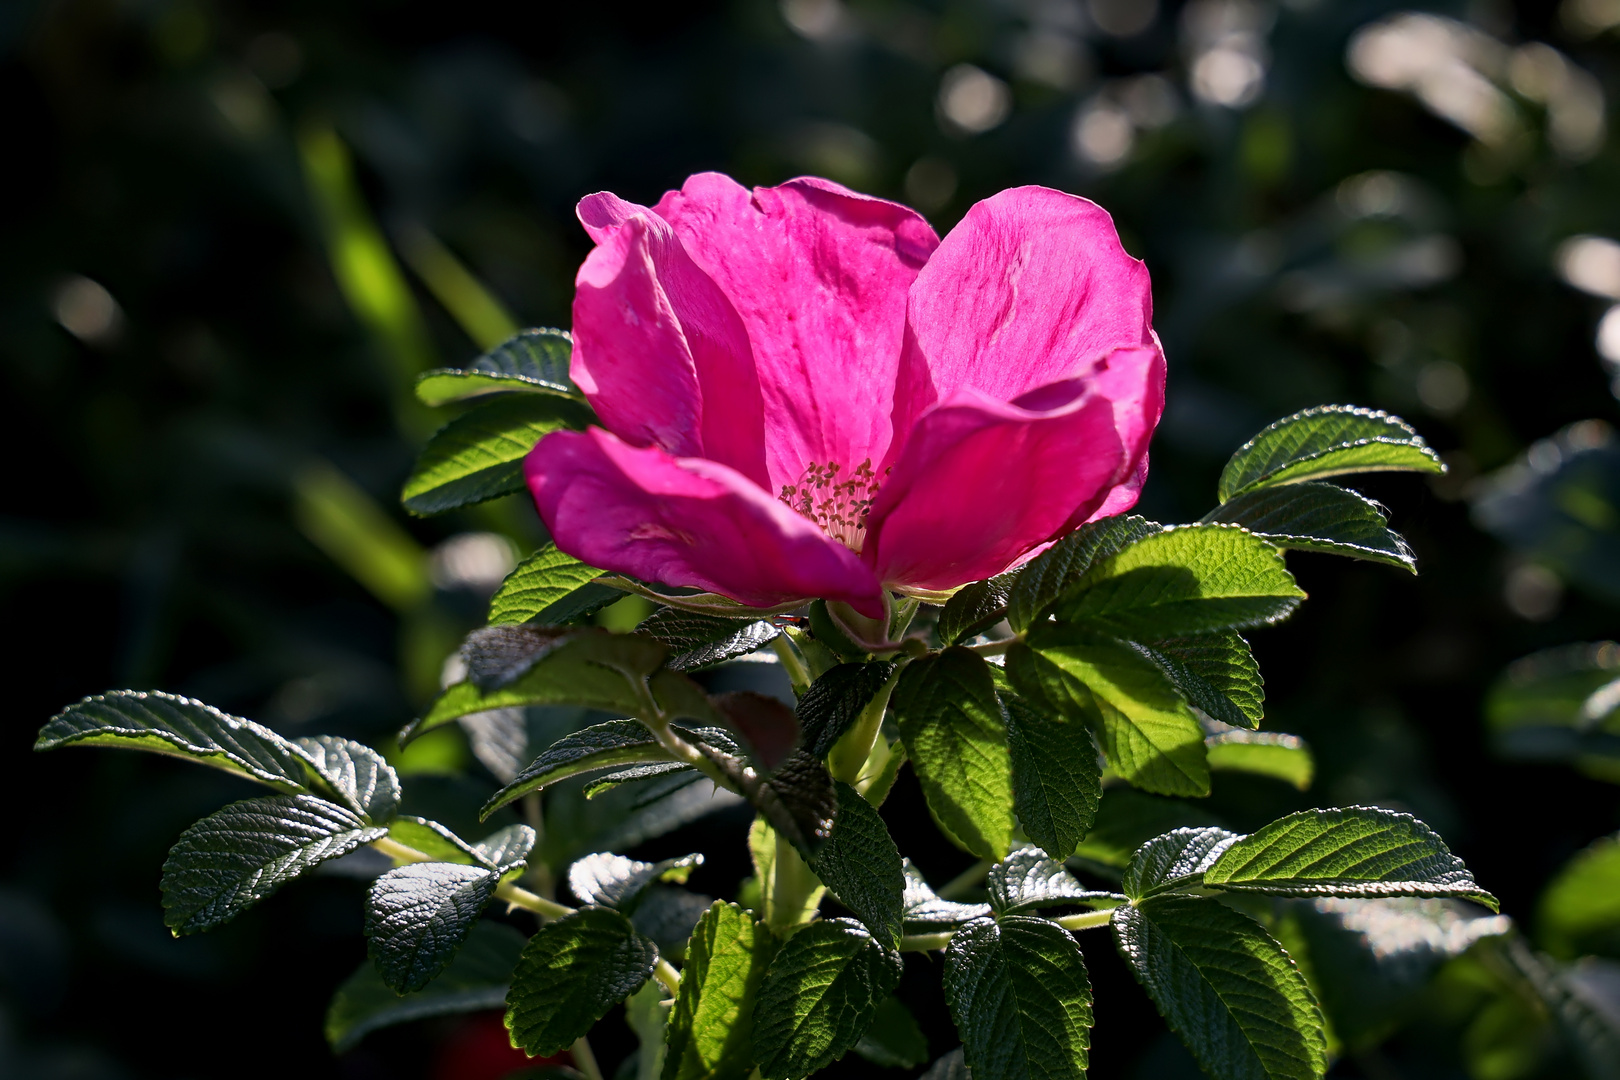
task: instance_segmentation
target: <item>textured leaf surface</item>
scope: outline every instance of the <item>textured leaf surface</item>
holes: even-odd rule
[[[961,644],[987,629],[1006,616],[1009,597],[1018,575],[1014,572],[967,585],[961,589],[946,602],[938,617],[937,631],[941,644],[947,646]]]
[[[543,436],[553,431],[587,426],[593,417],[587,406],[566,398],[543,395],[510,395],[477,406],[436,431],[422,451],[402,490],[402,504],[413,514],[430,515],[523,490],[522,460]]]
[[[879,1003],[870,1027],[853,1048],[858,1055],[878,1065],[891,1068],[915,1068],[927,1060],[928,1050],[927,1040],[913,1015],[897,998],[890,996]]]
[[[1057,906],[1079,905],[1109,908],[1124,900],[1117,894],[1087,890],[1066,869],[1061,860],[1052,859],[1037,847],[1027,847],[1014,852],[990,869],[986,879],[986,886],[992,905],[998,916]]]
[[[880,944],[859,923],[844,919],[822,920],[798,931],[782,945],[766,971],[755,1007],[753,1053],[763,1076],[770,1080],[798,1080],[832,1063],[853,1047],[870,1025],[878,1004],[894,990],[902,972],[901,954]]]
[[[1281,947],[1259,923],[1211,898],[1163,896],[1117,910],[1112,923],[1118,947],[1163,1015],[1207,1073],[1219,1080],[1316,1080],[1327,1067],[1322,1015],[1302,975]]]
[[[522,391],[554,394],[579,399],[583,397],[568,375],[572,343],[568,332],[546,328],[525,330],[482,355],[465,367],[437,369],[422,373],[415,388],[418,398],[428,405],[436,406],[475,395],[505,391]]]
[[[570,865],[568,875],[569,888],[582,903],[615,908],[628,914],[633,911],[645,890],[655,883],[663,881],[685,882],[693,869],[703,863],[703,855],[695,854],[648,863],[611,853],[594,853],[580,858]]]
[[[525,824],[516,824],[501,829],[474,845],[475,854],[483,861],[504,873],[524,865],[537,840],[537,834],[533,828]]]
[[[366,929],[368,952],[386,983],[401,993],[419,990],[446,968],[470,932],[499,884],[499,873],[481,866],[431,862],[400,866],[378,877],[367,894]]]
[[[1076,587],[1094,563],[1161,529],[1159,524],[1136,515],[1126,515],[1084,525],[1032,560],[1021,569],[1008,597],[1008,621],[1015,631],[1022,632],[1049,613],[1053,607]]]
[[[294,744],[321,784],[336,795],[346,805],[371,823],[384,825],[397,811],[401,796],[398,776],[377,751],[355,741],[331,736],[315,736],[296,739]]]
[[[942,899],[928,886],[924,877],[909,861],[905,859],[904,924],[908,933],[931,933],[953,928],[966,922],[990,915],[992,911],[990,905],[961,903]]]
[[[459,863],[466,865],[479,865],[482,860],[475,846],[464,840],[447,827],[437,822],[414,815],[401,815],[388,825],[388,834],[391,839],[430,857],[433,861]]]
[[[955,647],[911,664],[903,671],[890,702],[932,814],[959,843],[980,858],[996,860],[1006,856],[1015,826],[1010,756],[1005,725],[987,663],[968,649]]]
[[[1237,730],[1210,736],[1205,739],[1209,767],[1214,770],[1243,772],[1270,777],[1287,783],[1302,791],[1310,787],[1314,774],[1314,758],[1306,742],[1297,736],[1283,733]]]
[[[1307,482],[1254,489],[1231,499],[1202,519],[1207,522],[1238,524],[1262,535],[1281,548],[1316,551],[1380,562],[1416,572],[1414,555],[1402,537],[1387,527],[1387,515],[1382,505],[1353,491],[1332,484]]]
[[[1091,986],[1079,948],[1066,931],[1042,919],[1014,915],[971,922],[956,933],[945,955],[944,986],[951,1013],[964,1042],[965,1061],[973,1080],[1082,1080],[1089,1062],[1089,1032],[1093,1022]]]
[[[1433,831],[1412,816],[1376,808],[1352,807],[1342,809],[1301,811],[1278,820],[1231,845],[1204,873],[1204,884],[1229,890],[1263,892],[1275,895],[1370,896],[1408,895],[1473,899],[1495,910],[1496,900],[1476,884],[1470,872]]]
[[[662,1080],[745,1080],[753,1068],[753,1028],[755,1003],[765,972],[778,946],[768,929],[739,906],[717,901],[705,912],[694,931],[674,1008],[669,1018]]]
[[[307,795],[273,795],[232,803],[187,828],[170,851],[163,868],[161,884],[166,924],[178,935],[202,931],[224,923],[315,866],[388,834],[386,829],[370,826],[347,808]]]
[[[1052,708],[1074,723],[1090,723],[1113,770],[1134,786],[1158,794],[1203,796],[1210,791],[1202,728],[1163,671],[1131,645],[1093,635],[1080,628],[1056,625],[1038,627],[1007,653],[1007,673],[1015,688],[1032,706]]]
[[[1178,828],[1197,828],[1220,825],[1219,820],[1196,802],[1153,796],[1126,786],[1116,785],[1105,790],[1098,812],[1096,825],[1076,851],[1075,857],[1098,866],[1123,871],[1142,844],[1162,834]]]
[[[755,652],[775,638],[780,631],[768,621],[743,618],[727,618],[684,611],[674,608],[662,608],[640,624],[637,629],[665,643],[672,651],[666,666],[678,672],[702,670]]]
[[[488,920],[475,925],[461,949],[444,972],[419,991],[401,996],[384,982],[373,963],[367,961],[339,987],[330,1004],[325,1021],[325,1036],[335,1053],[344,1053],[359,1043],[366,1035],[381,1028],[435,1016],[490,1010],[503,1006],[512,971],[527,939],[516,929]]]
[[[814,681],[795,706],[803,743],[817,758],[824,758],[838,740],[856,721],[865,707],[878,693],[893,674],[895,664],[888,662],[840,664],[830,669]]]
[[[1620,837],[1608,837],[1599,840],[1580,852],[1559,870],[1540,895],[1536,913],[1536,927],[1539,940],[1555,956],[1570,958],[1584,953],[1620,957]]]
[[[276,733],[250,721],[235,717],[195,700],[161,692],[119,691],[86,698],[53,717],[41,731],[34,748],[41,751],[69,745],[105,746],[144,750],[187,758],[266,783],[287,792],[304,791],[307,774],[295,747]]]
[[[1027,835],[1055,858],[1068,858],[1093,825],[1101,794],[1101,771],[1096,748],[1086,724],[1051,711],[1038,710],[1014,694],[1002,694],[1017,816]]]
[[[1167,639],[1143,646],[1150,658],[1161,667],[1185,699],[1212,719],[1237,727],[1254,728],[1264,716],[1263,679],[1248,643],[1235,630]]]
[[[599,576],[601,572],[558,550],[553,542],[549,541],[521,562],[503,581],[490,600],[488,622],[493,625],[537,621],[550,624],[564,623],[571,619],[554,617],[566,600]],[[621,596],[617,590],[602,590],[608,603]]]
[[[843,905],[854,912],[878,941],[897,947],[901,936],[905,879],[901,856],[879,813],[853,788],[840,782],[835,784],[838,811],[829,838],[809,862],[813,871]]]
[[[1290,614],[1304,596],[1286,567],[1280,551],[1266,540],[1239,527],[1227,525],[1189,525],[1168,529],[1144,538],[1093,565],[1077,585],[1055,608],[1059,621],[1087,620],[1102,623],[1127,637],[1143,641],[1274,623]]]
[[[1134,853],[1122,879],[1122,891],[1135,901],[1166,889],[1196,887],[1201,883],[1203,874],[1221,853],[1241,837],[1226,830],[1212,827],[1176,829],[1147,841]]]
[[[1407,423],[1387,413],[1349,406],[1325,406],[1308,409],[1273,423],[1236,451],[1223,470],[1218,486],[1218,499],[1224,503],[1244,491],[1264,485],[1295,483],[1340,474],[1393,470],[1442,473],[1446,470],[1439,458]]]
[[[622,913],[594,906],[543,925],[527,944],[514,971],[507,1001],[506,1024],[514,1043],[533,1056],[550,1056],[568,1047],[614,1006],[632,994],[649,978],[659,956],[655,944],[638,933]]]

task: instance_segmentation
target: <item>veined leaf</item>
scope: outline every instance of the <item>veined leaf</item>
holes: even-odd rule
[[[585,613],[572,611],[568,618],[548,617],[572,596],[590,584],[601,572],[558,550],[553,542],[549,541],[525,559],[505,578],[490,600],[488,622],[492,625],[538,621],[550,624],[563,624]],[[603,588],[603,606],[622,596],[618,591]]]
[[[656,611],[637,627],[638,632],[647,634],[669,646],[672,654],[666,665],[673,671],[685,672],[702,670],[754,652],[775,638],[780,631],[768,621],[744,618],[723,618],[666,607]]]
[[[748,836],[748,844],[767,924],[783,932],[813,918],[826,891],[825,887],[813,874],[805,861],[786,839],[780,837],[764,816],[760,814],[752,823]],[[781,902],[790,899],[791,903],[783,907]]]
[[[989,870],[986,883],[992,906],[999,917],[1054,906],[1078,905],[1111,909],[1126,899],[1118,894],[1087,890],[1066,870],[1061,861],[1050,858],[1038,848],[1028,847],[1015,852]]]
[[[381,1028],[435,1016],[490,1010],[503,1006],[512,971],[527,939],[518,931],[495,921],[478,922],[446,970],[420,991],[402,996],[384,982],[373,963],[367,961],[339,987],[328,1008],[325,1025],[325,1035],[335,1054],[349,1051],[371,1032]]]
[[[1535,922],[1539,939],[1552,955],[1567,959],[1583,954],[1597,954],[1620,958],[1620,837],[1611,836],[1597,841],[1580,852],[1560,869],[1543,891],[1538,901]]]
[[[1081,859],[1100,871],[1112,870],[1123,871],[1141,845],[1160,835],[1178,828],[1197,828],[1219,825],[1219,820],[1194,802],[1153,796],[1126,786],[1118,785],[1105,789],[1095,826],[1076,850],[1074,858]]]
[[[1443,474],[1446,466],[1407,423],[1384,412],[1348,406],[1324,406],[1308,409],[1273,423],[1236,451],[1223,470],[1218,486],[1218,498],[1223,504],[1242,492],[1261,486],[1294,483],[1336,475],[1380,471],[1413,471]]]
[[[1416,572],[1415,559],[1403,538],[1387,527],[1387,515],[1382,505],[1353,491],[1328,483],[1305,482],[1250,490],[1227,501],[1202,519],[1206,522],[1236,524],[1256,532],[1280,548],[1317,551],[1379,562]]]
[[[542,926],[526,945],[514,971],[507,1001],[506,1025],[514,1043],[532,1056],[549,1056],[569,1047],[616,1004],[633,994],[651,975],[659,954],[653,942],[641,936],[622,913],[605,908],[589,907]]]
[[[402,490],[402,504],[411,513],[424,516],[474,504],[524,489],[522,461],[543,436],[557,430],[584,428],[594,417],[585,404],[554,395],[505,395],[474,408],[446,424],[429,439]]]
[[[953,928],[967,922],[990,915],[993,909],[987,904],[967,904],[942,899],[929,887],[921,873],[906,859],[903,864],[906,881],[904,896],[904,925],[908,932],[933,933]]]
[[[831,668],[815,680],[797,703],[796,710],[801,732],[801,742],[816,757],[825,758],[841,736],[850,729],[863,711],[888,681],[896,668],[892,662],[844,663]]]
[[[1162,670],[1130,645],[1096,635],[1077,626],[1039,626],[1007,653],[1007,673],[1015,689],[1034,706],[1052,708],[1074,723],[1090,723],[1112,768],[1134,786],[1158,794],[1203,796],[1209,793],[1209,776],[1201,727]]]
[[[535,830],[527,824],[516,824],[502,828],[474,845],[474,851],[480,860],[507,875],[515,869],[523,868],[538,839]]]
[[[631,766],[590,780],[582,790],[586,799],[593,799],[623,784],[681,774],[685,774],[676,786],[683,787],[703,779],[702,774],[683,762],[666,761]],[[647,792],[637,801],[637,805],[644,805],[642,799],[662,797],[676,788],[656,784],[653,789],[658,795]]]
[[[838,809],[829,838],[808,862],[815,874],[844,906],[856,914],[878,941],[897,948],[901,937],[905,880],[901,856],[880,815],[851,786],[838,782],[835,786]]]
[[[963,643],[1006,617],[1010,594],[1019,575],[1016,571],[964,586],[945,603],[938,618],[937,631],[941,645],[949,646]]]
[[[570,889],[582,903],[614,908],[630,915],[648,887],[658,882],[685,882],[693,869],[704,862],[702,854],[694,854],[653,863],[643,862],[612,853],[593,853],[574,861],[569,867],[568,880]]]
[[[1228,890],[1299,896],[1382,896],[1405,895],[1472,899],[1496,910],[1496,899],[1477,885],[1470,873],[1428,826],[1408,815],[1367,806],[1340,809],[1304,811],[1286,816],[1230,845],[1203,873],[1204,885]]]
[[[691,936],[704,913],[713,902],[713,898],[677,886],[653,883],[642,893],[630,919],[636,930],[656,944],[661,954],[678,961],[685,957]]]
[[[1209,767],[1213,770],[1236,771],[1271,777],[1289,784],[1302,791],[1310,787],[1314,774],[1314,759],[1305,741],[1297,736],[1283,733],[1236,730],[1208,736],[1205,741]]]
[[[904,969],[899,953],[875,940],[860,924],[846,918],[819,921],[799,930],[780,947],[765,973],[755,1007],[752,1054],[766,1080],[799,1080],[834,1062],[855,1045],[870,1024],[879,1003],[893,991]]]
[[[912,663],[902,673],[890,703],[932,814],[956,841],[979,858],[1000,859],[1007,854],[1015,826],[1010,755],[1006,740],[1006,729],[990,672],[984,659],[966,648],[955,647]]]
[[[401,794],[397,775],[378,752],[355,741],[331,736],[302,737],[294,741],[297,751],[313,771],[318,782],[336,795],[347,806],[373,824],[386,824],[398,810]]]
[[[1232,525],[1191,525],[1170,528],[1143,538],[1095,564],[1055,608],[1061,622],[1093,621],[1101,623],[1132,639],[1145,641],[1274,623],[1292,613],[1304,595],[1286,568],[1281,552],[1264,538]]]
[[[1247,641],[1234,631],[1222,631],[1208,634],[1166,639],[1140,647],[1164,672],[1186,701],[1211,719],[1240,728],[1254,728],[1264,716],[1263,680]]]
[[[1240,838],[1238,834],[1214,827],[1176,829],[1147,841],[1134,853],[1122,879],[1121,888],[1134,902],[1163,891],[1197,887],[1202,883],[1204,873],[1223,852]]]
[[[209,929],[226,922],[313,867],[386,835],[388,830],[372,826],[344,807],[307,795],[272,795],[232,803],[190,826],[178,839],[164,864],[161,883],[166,923],[177,936]]]
[[[678,994],[667,1027],[667,1050],[661,1080],[745,1080],[754,1067],[752,1040],[755,1004],[765,972],[778,947],[770,931],[739,906],[716,901],[701,918],[693,935]]]
[[[975,920],[956,932],[947,950],[944,977],[945,992],[955,1024],[963,1039],[966,1064],[974,1080],[1083,1080],[1089,1060],[1089,1032],[1093,1022],[1091,986],[1080,950],[1068,933],[1047,920],[1008,914],[999,920]]]
[[[1027,834],[1055,858],[1068,858],[1092,826],[1102,792],[1098,752],[1085,723],[1035,708],[1013,693],[1000,694],[1004,706],[1017,816]]]
[[[872,1063],[889,1068],[915,1068],[927,1060],[928,1048],[927,1040],[913,1015],[897,998],[890,996],[879,1003],[872,1022],[866,1033],[855,1045],[854,1052]]]
[[[1210,898],[1166,895],[1117,909],[1112,922],[1118,947],[1170,1026],[1175,1030],[1206,1072],[1220,1080],[1320,1080],[1327,1065],[1322,1015],[1304,977],[1277,941],[1255,920]]]
[[[412,815],[400,815],[388,825],[388,834],[391,839],[430,857],[434,861],[456,863],[467,865],[485,865],[492,870],[494,866],[486,864],[475,847],[438,822]]]
[[[261,725],[233,716],[195,700],[161,692],[119,691],[85,698],[52,718],[41,731],[34,746],[36,752],[71,745],[102,746],[142,750],[186,758],[263,782],[284,792],[305,791],[308,777],[302,757],[292,743]]]
[[[537,328],[523,331],[463,367],[434,369],[424,373],[417,379],[416,394],[426,405],[437,406],[481,394],[516,391],[558,395],[577,400],[583,397],[569,376],[572,341],[568,332],[546,328]]]
[[[385,982],[401,994],[419,990],[446,968],[464,942],[499,884],[500,873],[486,867],[437,862],[402,865],[382,875],[371,886],[366,901],[366,932],[369,952]]]
[[[1023,632],[1047,615],[1054,606],[1076,588],[1094,563],[1160,530],[1163,526],[1136,515],[1125,515],[1087,524],[1056,543],[1021,569],[1008,598],[1008,620],[1014,631]]]

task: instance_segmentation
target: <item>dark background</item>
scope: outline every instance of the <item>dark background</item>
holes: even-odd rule
[[[1507,662],[1537,648],[1614,634],[1613,582],[1522,532],[1507,546],[1476,526],[1470,507],[1536,441],[1577,420],[1613,421],[1616,404],[1593,338],[1607,303],[1560,280],[1558,246],[1574,234],[1620,235],[1620,145],[1591,120],[1591,97],[1620,98],[1620,39],[1593,24],[1602,2],[1443,4],[1462,64],[1487,91],[1483,112],[1448,121],[1409,92],[1366,85],[1346,64],[1352,35],[1399,8],[1372,2],[1144,4],[1110,0],[838,0],[669,4],[7,0],[0,11],[0,354],[9,478],[0,522],[0,587],[7,618],[0,879],[0,1072],[45,1077],[463,1076],[435,1061],[468,1027],[446,1021],[378,1035],[338,1060],[320,1036],[329,991],[363,959],[358,882],[314,877],[217,933],[175,942],[162,927],[157,885],[165,848],[187,823],[247,790],[225,776],[142,755],[28,752],[36,729],[61,705],[110,687],[168,688],[294,733],[334,732],[382,744],[431,694],[440,660],[478,619],[478,581],[421,573],[422,554],[466,531],[504,532],[526,551],[541,534],[522,499],[424,522],[397,510],[396,492],[434,418],[408,398],[411,373],[477,354],[450,265],[468,269],[519,325],[567,325],[573,273],[588,247],[571,206],[597,189],[649,204],[692,171],[717,168],[755,185],[812,172],[919,206],[944,233],[973,201],[1012,184],[1043,183],[1099,200],[1150,268],[1171,381],[1142,511],[1165,522],[1194,520],[1209,508],[1223,460],[1262,424],[1306,405],[1343,401],[1400,412],[1446,457],[1447,478],[1374,477],[1357,487],[1387,503],[1423,574],[1302,554],[1289,559],[1311,599],[1289,624],[1252,635],[1268,684],[1268,727],[1305,735],[1319,762],[1313,789],[1218,784],[1213,808],[1240,828],[1300,806],[1374,803],[1413,811],[1436,827],[1513,916],[1528,919],[1539,887],[1574,851],[1620,825],[1615,788],[1562,767],[1493,758],[1481,727],[1481,695]],[[1177,1051],[1104,938],[1083,941],[1098,990],[1093,1076],[1173,1075]],[[1376,1059],[1346,1059],[1333,1076],[1463,1075],[1456,1049],[1397,1037]],[[947,877],[967,860],[908,840],[927,831],[914,786],[902,785],[885,816],[931,876]],[[954,1044],[929,960],[914,958],[905,989],[939,1054]],[[483,776],[452,736],[402,760],[421,776]],[[746,818],[720,815],[657,849],[739,848]],[[693,884],[722,895],[744,870],[720,857]],[[1548,62],[1541,41],[1579,71],[1546,91]],[[597,1044],[609,1068],[630,1046]]]

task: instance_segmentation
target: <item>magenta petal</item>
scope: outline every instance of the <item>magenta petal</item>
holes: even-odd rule
[[[673,226],[684,247],[730,299],[746,327],[763,395],[767,465],[771,492],[798,481],[807,464],[834,462],[850,470],[866,459],[881,463],[891,439],[891,407],[904,330],[907,291],[939,241],[924,219],[904,206],[854,193],[825,180],[798,179],[777,187],[748,190],[722,174],[693,175],[679,192],[667,193],[655,210]]]
[[[582,432],[555,432],[543,438],[525,460],[525,474],[541,515],[559,549],[593,566],[673,586],[693,587],[722,594],[750,606],[766,607],[806,598],[843,600],[870,617],[880,617],[885,609],[878,582],[859,557],[733,469],[706,459],[676,458],[655,447],[635,448],[599,427]]]
[[[1078,514],[1082,520],[1100,506],[1128,468],[1109,399],[1092,392],[1082,379],[1038,390],[1025,405],[999,402],[972,388],[963,389],[919,419],[868,517],[865,556],[886,586],[943,591],[1000,573],[1033,549],[1065,531]]]
[[[1110,400],[1114,415],[1115,428],[1124,450],[1124,469],[1101,505],[1087,515],[1070,518],[1069,527],[1125,512],[1135,505],[1147,475],[1149,442],[1163,412],[1165,397],[1166,365],[1155,335],[1152,346],[1115,350],[1084,380],[1089,390]],[[1017,400],[1027,406],[1029,394]]]
[[[655,445],[679,456],[704,456],[731,466],[758,482],[765,482],[763,428],[758,382],[745,330],[734,309],[715,283],[694,264],[667,223],[651,211],[603,193],[581,200],[578,217],[598,244],[578,272],[573,310],[575,345],[570,372],[609,429],[635,445]]]

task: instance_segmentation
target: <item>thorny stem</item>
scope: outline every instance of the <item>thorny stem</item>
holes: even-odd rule
[[[603,1076],[586,1036],[581,1036],[575,1041],[570,1049],[571,1056],[578,1070],[589,1080],[603,1080]]]
[[[575,909],[540,896],[513,883],[503,883],[495,891],[495,897],[511,905],[525,909],[547,918],[558,918],[575,913]],[[432,856],[385,836],[371,843],[372,847],[400,863],[409,863],[438,861]]]

